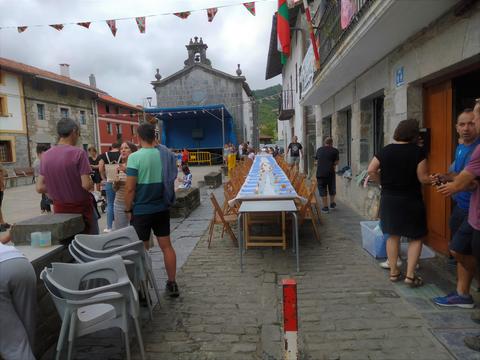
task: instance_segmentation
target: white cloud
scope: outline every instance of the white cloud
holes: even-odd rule
[[[91,72],[96,75],[98,87],[123,100],[136,104],[142,104],[142,98],[155,95],[149,82],[154,80],[155,69],[159,67],[161,75],[165,77],[181,69],[187,56],[185,46],[192,37],[201,36],[208,45],[207,55],[215,68],[234,74],[238,62],[252,89],[261,88],[279,83],[280,78],[264,81],[272,14],[276,7],[276,1],[257,2],[256,7],[257,16],[253,16],[241,5],[241,1],[209,0],[184,1],[180,0],[141,0],[133,1],[99,0],[0,0],[0,26],[9,26],[62,23],[140,16],[234,4],[239,5],[220,9],[212,23],[208,23],[206,11],[193,12],[188,19],[182,20],[172,15],[148,17],[146,21],[146,34],[140,34],[134,19],[117,21],[117,37],[113,37],[105,22],[101,21],[92,23],[89,30],[76,25],[68,25],[60,32],[47,26],[28,28],[23,34],[18,34],[16,29],[0,29],[0,56],[12,59],[58,73],[58,63],[70,63],[71,77],[88,84],[88,77]]]

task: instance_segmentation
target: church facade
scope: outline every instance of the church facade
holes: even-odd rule
[[[236,137],[239,143],[248,141],[253,147],[258,147],[258,133],[257,110],[252,92],[238,64],[235,76],[213,68],[211,62],[206,56],[207,44],[200,38],[196,37],[186,45],[188,57],[184,62],[184,68],[169,76],[162,79],[158,68],[155,76],[156,80],[151,82],[156,93],[157,106],[164,108],[188,106],[198,106],[223,104],[234,118]]]

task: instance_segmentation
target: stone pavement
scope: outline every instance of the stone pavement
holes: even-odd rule
[[[335,213],[323,216],[322,241],[316,243],[308,225],[301,227],[301,273],[295,272],[295,258],[290,250],[272,249],[252,249],[247,251],[245,272],[240,274],[238,252],[227,235],[220,239],[220,228],[216,229],[212,248],[208,250],[205,233],[212,211],[208,197],[210,190],[202,187],[202,205],[185,220],[172,220],[172,237],[179,261],[178,281],[182,295],[177,299],[162,297],[160,305],[155,308],[153,321],[143,320],[143,335],[148,359],[282,359],[282,318],[281,279],[293,276],[298,282],[300,359],[480,359],[479,355],[463,347],[462,340],[464,333],[478,333],[478,328],[469,319],[470,310],[441,309],[432,304],[430,297],[452,290],[452,277],[441,260],[422,260],[421,271],[429,284],[422,289],[411,290],[402,284],[391,284],[385,271],[379,268],[377,262],[361,249],[360,217],[340,203]],[[75,354],[76,359],[124,359],[124,350],[119,330],[101,332],[77,340]],[[162,256],[158,248],[153,248],[152,257],[159,286],[163,287],[165,279]],[[139,359],[138,347],[132,339],[134,358]],[[52,358],[50,352],[43,359]]]

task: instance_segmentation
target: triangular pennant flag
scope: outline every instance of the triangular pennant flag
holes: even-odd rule
[[[146,22],[145,17],[136,17],[135,19],[140,32],[141,34],[145,33],[146,27]]]
[[[26,26],[18,26],[17,29],[18,33],[21,33],[25,31],[28,27]]]
[[[218,11],[218,8],[209,8],[208,10],[207,8],[207,13],[209,23],[210,22],[212,22],[215,16]]]
[[[114,37],[116,36],[117,29],[116,25],[116,21],[114,20],[106,20],[107,23]]]
[[[247,3],[243,3],[243,4],[250,13],[254,16],[256,15],[255,8],[255,2],[245,2]]]
[[[191,14],[188,10],[187,12],[182,12],[174,13],[174,15],[182,19],[187,19],[190,15]]]
[[[53,25],[48,25],[51,27],[59,31],[61,31],[64,27],[64,25],[62,24],[51,24]]]
[[[84,27],[88,29],[91,23],[92,22],[80,22],[76,24],[83,27]]]

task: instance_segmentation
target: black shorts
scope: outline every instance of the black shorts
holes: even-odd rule
[[[463,210],[456,205],[452,212],[449,223],[450,228],[453,235],[452,240],[450,244],[450,250],[460,254],[467,255],[472,255],[472,251],[473,229],[468,222],[468,210]]]
[[[477,260],[477,262],[480,262],[480,230],[473,229],[472,244],[472,254]]]
[[[330,196],[336,195],[336,183],[335,174],[333,173],[326,177],[317,177],[317,184],[320,196],[323,197],[327,196],[327,189]]]
[[[0,208],[1,208],[3,200],[4,192],[2,191],[0,191]]]
[[[165,237],[170,235],[170,219],[169,210],[165,210],[160,212],[152,214],[138,215],[134,215],[132,219],[131,223],[134,227],[140,240],[145,241],[149,241],[151,232],[153,230],[154,235],[158,237]]]

